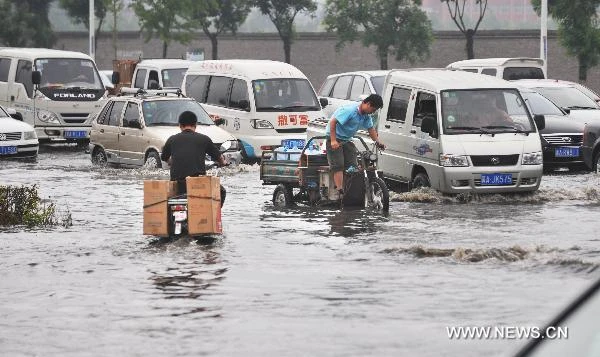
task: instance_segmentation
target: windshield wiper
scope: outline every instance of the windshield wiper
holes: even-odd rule
[[[311,109],[314,110],[319,110],[320,108],[315,106],[307,105],[295,105],[293,106],[288,106],[280,108],[282,109],[296,109],[305,108],[309,110]]]
[[[175,126],[179,125],[178,123],[166,122],[155,122],[147,124],[149,126]]]
[[[599,109],[598,107],[584,106],[569,106],[571,107],[567,107],[567,109],[581,110],[590,109]]]
[[[526,135],[527,136],[529,135],[530,131],[525,131],[512,126],[500,125],[492,125],[488,126],[485,126],[481,128],[490,129],[509,129],[516,133],[521,133]]]
[[[203,126],[207,126],[216,125],[213,123],[209,123],[199,122],[196,124]]]
[[[449,126],[451,127],[447,127],[447,129],[458,130],[466,130],[475,132],[475,133],[483,135],[483,134],[487,135],[491,135],[493,137],[495,134],[486,130],[485,129],[480,127],[464,126]]]

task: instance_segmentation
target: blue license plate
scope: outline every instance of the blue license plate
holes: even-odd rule
[[[305,145],[305,140],[303,139],[283,139],[281,142],[281,146],[288,149],[303,149]]]
[[[567,157],[565,158],[572,157],[578,157],[579,155],[579,148],[577,147],[557,147],[559,148],[555,148],[555,157]]]
[[[0,155],[5,155],[16,154],[17,152],[17,147],[15,146],[0,146]]]
[[[64,133],[64,137],[67,138],[86,138],[87,136],[87,131],[65,131]]]
[[[512,174],[502,174],[496,173],[494,174],[481,174],[481,185],[491,185],[495,186],[504,185],[512,185]]]

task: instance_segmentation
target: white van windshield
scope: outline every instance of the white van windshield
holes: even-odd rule
[[[163,88],[180,88],[184,78],[187,68],[178,68],[176,69],[166,69],[162,71]]]
[[[285,78],[278,78],[276,79],[268,79],[254,80],[252,84],[257,111],[291,111],[296,112],[321,110],[315,94],[310,84],[307,79]]]
[[[478,89],[474,90],[450,90],[441,92],[442,102],[443,128],[445,134],[492,134],[506,132],[535,132],[535,127],[521,97],[516,89]]]
[[[178,119],[180,114],[185,111],[190,111],[197,115],[198,121],[197,120],[198,125],[214,125],[214,123],[199,103],[193,100],[154,100],[152,101],[144,101],[142,105],[142,110],[145,124],[148,126],[178,126]]]
[[[35,69],[41,73],[41,79],[40,88],[72,88],[77,87],[83,89],[95,89],[104,90],[104,86],[95,67],[94,62],[86,59],[64,58],[48,58],[46,59],[37,59],[35,62]]]

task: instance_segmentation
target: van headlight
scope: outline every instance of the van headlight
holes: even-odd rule
[[[232,140],[228,141],[230,142],[229,150],[233,150],[235,151],[239,150],[239,142],[236,140]]]
[[[50,111],[44,110],[37,110],[36,113],[38,119],[43,122],[60,124],[60,122],[57,115],[54,113]]]
[[[440,155],[440,165],[446,167],[468,167],[469,165],[468,159],[467,156],[463,155],[441,154]]]
[[[27,131],[23,133],[23,140],[30,140],[37,139],[37,135],[36,135],[35,131]]]
[[[523,154],[522,164],[525,165],[539,165],[543,164],[543,156],[541,151],[537,152]]]
[[[252,119],[250,122],[252,128],[257,129],[272,129],[274,128],[272,124],[267,120],[256,119]]]

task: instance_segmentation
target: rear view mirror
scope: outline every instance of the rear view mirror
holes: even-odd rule
[[[215,125],[220,126],[220,125],[224,125],[225,123],[225,119],[223,118],[218,118],[214,119],[214,121]]]
[[[32,84],[37,85],[39,85],[41,82],[41,72],[39,71],[32,71]]]
[[[243,110],[248,111],[250,110],[250,105],[248,100],[243,99],[238,102],[239,108]]]
[[[116,71],[113,71],[112,75],[111,80],[114,85],[119,84],[120,80],[120,73]]]
[[[320,104],[322,108],[326,107],[329,103],[328,104],[328,99],[326,98],[320,97],[319,100]]]
[[[422,119],[421,127],[421,131],[425,133],[428,133],[432,138],[436,138],[438,137],[437,132],[438,132],[437,128],[437,124],[435,119],[431,117],[426,117]]]
[[[534,121],[538,129],[539,130],[543,130],[545,127],[545,119],[544,115],[534,115]]]
[[[13,118],[18,120],[23,121],[23,119],[22,114],[17,112],[14,108],[6,108],[6,111],[9,116]]]

